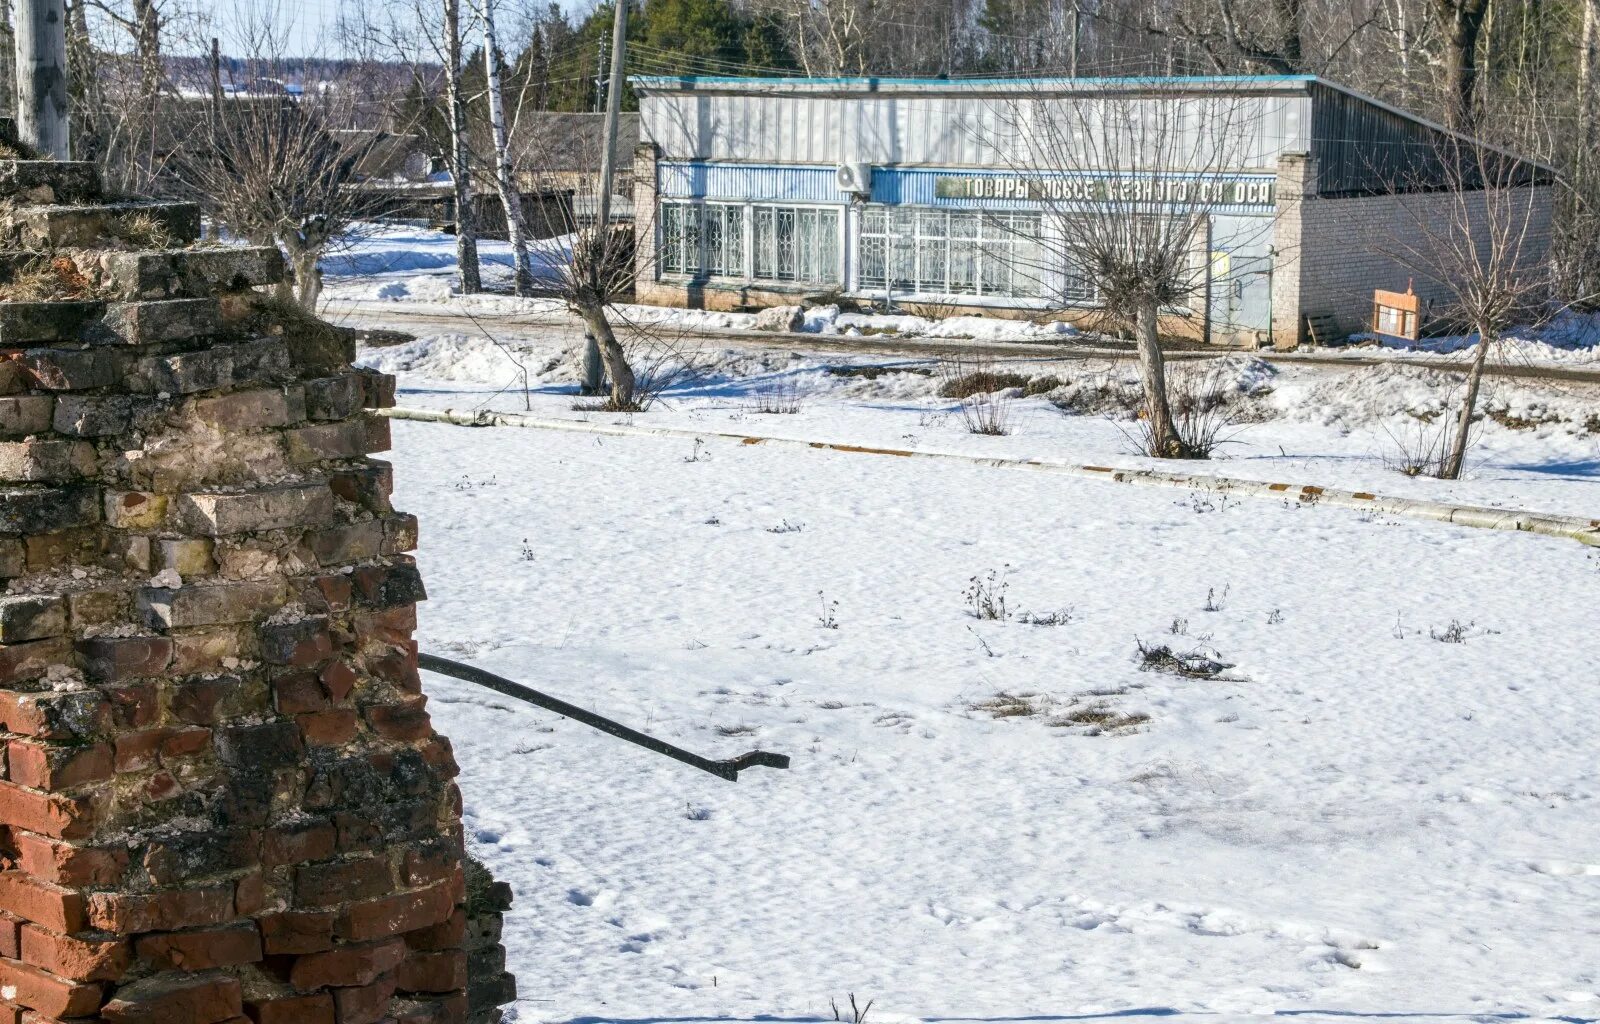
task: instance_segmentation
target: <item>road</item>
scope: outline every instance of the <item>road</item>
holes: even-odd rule
[[[961,340],[903,338],[892,336],[841,336],[726,329],[697,329],[683,333],[685,340],[819,353],[864,354],[895,357],[930,358],[971,352],[980,343],[998,357],[1023,360],[1131,360],[1137,357],[1131,348],[1094,344],[983,343]],[[553,315],[469,316],[463,313],[412,310],[393,302],[330,300],[323,305],[322,315],[333,323],[363,329],[385,329],[417,334],[436,333],[443,329],[469,334],[484,330],[495,333],[510,328],[538,328],[541,332],[569,337],[574,344],[583,336],[574,318]],[[1467,355],[1458,358],[1348,355],[1263,351],[1258,354],[1269,363],[1350,369],[1378,365],[1402,365],[1433,369],[1465,371]],[[1600,370],[1521,363],[1490,362],[1486,375],[1555,381],[1600,384]],[[1184,349],[1169,351],[1168,360],[1204,359],[1218,355],[1218,349]]]

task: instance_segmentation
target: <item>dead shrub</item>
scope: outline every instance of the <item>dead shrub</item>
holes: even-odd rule
[[[1043,375],[1031,378],[1023,385],[1023,393],[1025,397],[1034,397],[1047,394],[1063,386],[1064,382],[1054,375]]]
[[[1215,679],[1234,666],[1210,655],[1200,648],[1179,652],[1166,645],[1147,645],[1137,640],[1141,671],[1159,671],[1187,678],[1204,679]]]
[[[1029,378],[1021,374],[1009,372],[999,372],[987,367],[962,373],[962,360],[952,359],[945,364],[953,369],[954,373],[946,375],[938,391],[940,397],[964,400],[980,395],[1014,388],[1025,389],[1029,383]]]
[[[132,213],[113,217],[106,223],[106,232],[113,239],[139,249],[167,249],[177,247],[179,243],[166,224],[148,213]]]
[[[964,423],[970,433],[995,436],[1009,434],[1012,397],[1009,392],[1023,388],[1028,380],[1024,375],[994,370],[992,359],[985,354],[969,358],[951,357],[940,362],[942,384],[938,390],[941,397],[958,399]]]
[[[799,413],[803,403],[802,390],[798,381],[793,378],[776,380],[768,386],[758,390],[753,394],[750,408],[753,413],[778,415]]]
[[[14,270],[9,281],[0,286],[0,301],[33,302],[86,298],[92,291],[92,284],[69,256],[48,257],[42,255],[36,258],[29,259]]]

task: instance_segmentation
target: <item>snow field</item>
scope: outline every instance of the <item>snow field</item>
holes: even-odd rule
[[[1229,1021],[1260,1013],[1593,1016],[1600,985],[1591,912],[1600,870],[1593,739],[1599,721],[1592,622],[1598,563],[1578,545],[1304,507],[1124,488],[993,469],[796,450],[395,422],[396,504],[422,518],[423,649],[477,663],[715,757],[759,746],[794,755],[791,772],[751,771],[735,786],[470,685],[429,675],[433,711],[461,760],[470,847],[519,894],[506,930],[525,1020],[814,1019],[852,990],[884,1021],[1171,1012]],[[915,422],[916,411],[857,410],[838,400],[779,419],[861,435]],[[963,591],[993,570],[1013,612],[1072,612],[1064,626],[974,619]],[[1137,642],[1205,652],[1234,666],[1212,680],[1141,670]],[[1106,733],[1051,720],[1085,705],[1150,716],[1137,728]],[[1000,693],[1032,694],[1048,713],[998,719],[973,708]]]

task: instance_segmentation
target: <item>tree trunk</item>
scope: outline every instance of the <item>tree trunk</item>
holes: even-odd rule
[[[635,376],[627,360],[625,352],[613,333],[603,305],[590,300],[578,300],[580,316],[595,339],[611,382],[610,403],[615,411],[631,411],[635,409]]]
[[[1488,351],[1496,338],[1493,329],[1479,326],[1479,339],[1468,374],[1466,390],[1455,433],[1451,440],[1450,450],[1439,474],[1442,479],[1456,480],[1460,477],[1468,444],[1470,427],[1474,414]]]
[[[514,292],[520,296],[531,294],[533,279],[522,215],[521,196],[515,182],[508,141],[500,69],[500,52],[497,45],[494,15],[494,0],[484,0],[483,10],[487,93],[491,133],[496,165],[496,180],[514,256]]]
[[[1458,131],[1470,131],[1475,121],[1478,71],[1478,44],[1489,7],[1489,0],[1434,0],[1440,20],[1445,51],[1442,57],[1445,79],[1446,120],[1450,127]]]
[[[1596,86],[1594,79],[1597,36],[1600,32],[1600,0],[1583,0],[1583,18],[1580,44],[1576,93],[1578,101],[1579,135],[1578,160],[1580,169],[1589,161],[1589,152],[1594,146],[1594,90]]]
[[[581,357],[580,394],[588,396],[600,393],[604,377],[604,366],[599,344],[592,330],[586,329],[584,333],[584,342]]]
[[[1167,391],[1163,355],[1159,346],[1158,327],[1158,307],[1154,301],[1140,303],[1136,311],[1136,339],[1151,449],[1147,454],[1161,458],[1181,458],[1186,456],[1185,446],[1174,424]]]
[[[308,312],[315,314],[322,287],[322,275],[317,265],[318,261],[316,252],[307,251],[296,255],[293,261],[293,268],[295,280],[295,299]]]
[[[462,88],[462,45],[460,33],[460,0],[444,0],[445,69],[449,128],[452,148],[450,164],[455,200],[456,244],[459,288],[462,294],[475,294],[482,290],[477,244],[477,228],[471,178],[471,157],[469,145],[469,126]]]

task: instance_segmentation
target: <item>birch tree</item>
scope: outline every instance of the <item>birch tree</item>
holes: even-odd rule
[[[533,291],[533,275],[523,216],[520,190],[515,180],[509,145],[501,71],[502,61],[497,39],[494,0],[484,0],[480,13],[483,23],[487,102],[497,188],[504,211],[508,234],[514,257],[514,292],[521,297]]]
[[[460,20],[460,0],[443,0],[444,25],[443,54],[448,126],[451,150],[450,171],[454,190],[456,242],[459,288],[464,295],[482,291],[477,242],[477,230],[472,181],[472,160],[466,102],[463,92],[462,39]]]

